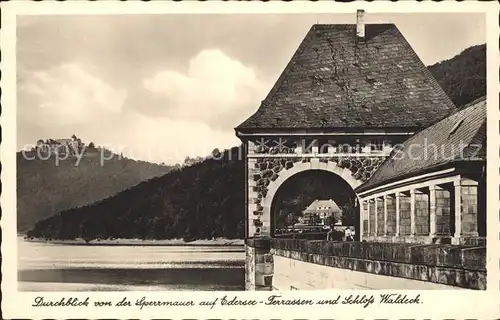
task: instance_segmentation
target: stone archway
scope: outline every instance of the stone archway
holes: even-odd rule
[[[343,179],[353,190],[360,185],[363,181],[354,177],[352,170],[346,167],[339,166],[338,162],[327,159],[309,158],[307,162],[298,158],[291,161],[285,161],[284,165],[279,163],[275,168],[271,167],[264,161],[257,162],[256,167],[263,164],[259,175],[260,179],[253,179],[251,184],[249,194],[254,196],[255,202],[249,205],[254,217],[254,233],[260,235],[266,235],[270,236],[272,234],[271,225],[271,209],[273,201],[277,191],[283,184],[287,180],[298,173],[310,170],[322,170],[336,175]],[[265,163],[266,169],[263,169]]]
[[[361,184],[362,182],[353,177],[351,170],[338,167],[336,162],[330,161],[326,162],[314,161],[316,159],[311,159],[311,162],[298,162],[291,168],[280,171],[277,179],[269,184],[267,194],[262,202],[264,209],[263,215],[270,215],[271,205],[274,197],[280,186],[288,179],[299,172],[303,172],[307,170],[323,170],[335,174],[345,180],[353,190]]]

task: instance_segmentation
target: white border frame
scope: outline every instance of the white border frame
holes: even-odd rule
[[[425,2],[421,3],[401,1],[396,3],[382,2],[335,3],[331,2],[222,2],[171,2],[109,1],[87,2],[81,1],[67,2],[45,1],[41,2],[23,1],[2,2],[2,25],[0,41],[3,59],[1,63],[2,113],[0,120],[3,133],[0,155],[3,169],[1,175],[3,186],[0,200],[3,214],[1,222],[3,240],[1,249],[3,258],[2,309],[5,318],[67,318],[76,315],[80,318],[151,318],[155,317],[198,318],[237,318],[241,315],[256,318],[446,318],[492,318],[500,314],[499,239],[499,147],[499,95],[498,72],[499,68],[498,39],[498,7],[495,2]],[[422,305],[389,305],[375,304],[366,308],[360,305],[312,306],[267,306],[260,304],[254,307],[244,307],[150,308],[145,309],[116,307],[110,308],[36,308],[30,307],[35,297],[42,295],[49,299],[56,299],[65,296],[118,301],[126,295],[132,301],[145,295],[152,300],[212,300],[217,297],[237,295],[241,299],[251,299],[266,300],[270,292],[122,292],[116,293],[99,292],[47,293],[17,292],[17,248],[13,244],[16,238],[16,176],[15,172],[16,92],[15,20],[17,14],[41,15],[52,14],[111,14],[211,13],[352,13],[361,8],[370,13],[436,12],[485,12],[487,28],[487,50],[488,72],[487,88],[488,124],[487,131],[489,139],[487,152],[488,246],[487,266],[488,272],[488,289],[484,291],[453,290],[444,292],[438,291],[424,291],[384,290],[355,292],[342,290],[314,291],[295,291],[279,293],[285,298],[323,299],[342,294],[374,294],[377,299],[380,293],[394,293],[421,294]],[[480,307],[475,306],[480,301]]]

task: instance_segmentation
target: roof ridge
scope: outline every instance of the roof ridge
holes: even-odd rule
[[[270,90],[262,101],[255,113],[238,126],[235,130],[291,129],[303,128],[329,130],[339,128],[412,128],[417,130],[453,113],[458,109],[446,94],[394,23],[367,24],[365,45],[361,46],[356,42],[355,24],[316,24],[312,25]],[[386,112],[393,107],[395,112],[389,116]]]
[[[296,65],[298,58],[304,51],[307,48],[312,36],[314,36],[314,30],[316,25],[312,25],[306,35],[297,48],[289,61],[278,78],[273,86],[263,101],[266,101],[279,90],[283,83],[290,69],[291,69]]]
[[[444,122],[448,121],[452,121],[452,117],[460,117],[459,113],[460,114],[465,113],[466,108],[462,108],[444,117],[432,124],[424,128],[423,128],[416,132],[409,138],[403,142],[403,145],[405,145],[416,139],[426,131],[429,130],[434,127],[438,126]],[[385,159],[380,166],[380,167],[386,162],[391,160],[397,155],[399,150],[396,150],[396,152],[395,152]],[[468,106],[467,107],[473,106],[476,104],[472,104]]]
[[[486,118],[486,105],[482,103],[482,99],[475,99],[476,103],[470,104],[471,108],[460,109],[456,112],[440,120],[415,134],[401,144],[402,148],[393,149],[390,156],[386,158],[371,177],[355,190],[358,192],[363,192],[397,179],[420,172],[423,170],[428,170],[455,162],[460,162],[466,160],[479,160],[471,158],[477,156],[477,152],[468,157],[464,158],[464,150],[469,146],[474,147],[472,144],[482,143],[485,138]],[[422,138],[426,139],[429,135],[431,144],[438,143],[440,147],[455,143],[460,139],[460,143],[467,143],[464,148],[445,161],[436,161],[416,167],[404,169],[404,166],[397,165],[395,161],[403,161],[408,162],[408,159],[404,156],[410,149],[413,143],[422,143]],[[448,130],[460,121],[462,122],[466,120],[471,120],[466,123],[461,123],[454,134],[458,134],[460,138],[454,137],[449,134]],[[443,140],[434,140],[437,138],[432,134],[440,131],[441,137],[446,136]],[[403,152],[403,157],[398,159],[396,157],[401,156],[400,152]],[[482,120],[481,124],[477,123]],[[465,154],[468,155],[468,150]]]
[[[405,45],[406,51],[414,57],[416,62],[419,66],[421,70],[427,78],[429,78],[432,83],[436,88],[440,96],[444,98],[448,103],[448,105],[452,106],[455,111],[459,108],[455,105],[452,101],[441,86],[430,72],[413,48],[396,25],[396,31],[403,41]],[[449,116],[455,112],[453,112],[447,115]],[[447,117],[448,116],[444,116],[441,120]]]
[[[487,95],[484,95],[466,104],[459,108],[458,112],[468,108],[478,103],[484,101],[482,100],[486,100]]]
[[[332,204],[332,209],[336,209],[340,210],[340,206],[333,200],[331,199],[325,200],[327,199],[320,199],[322,200],[317,199],[313,201],[303,210],[306,211],[312,209],[317,210],[317,206],[314,205],[321,203],[325,203]]]
[[[297,61],[297,57],[300,56],[307,47],[307,44],[312,33],[316,25],[312,25],[306,35],[302,40],[295,51],[285,67],[264,99],[262,100],[260,105],[256,112],[246,120],[237,127],[238,128],[242,127],[249,120],[253,118],[257,120],[261,117],[263,113],[263,108],[269,103],[268,99],[278,91],[282,85],[290,69],[295,65]]]
[[[460,155],[463,155],[465,149],[470,146],[479,142],[481,143],[481,149],[482,147],[483,140],[482,136],[486,137],[486,132],[487,120],[486,122],[487,117],[486,113],[487,111],[486,105],[485,103],[484,111],[484,118],[483,123],[479,126],[477,128],[465,147],[461,151],[461,153],[456,155],[455,160],[465,160],[462,158],[460,158]],[[480,103],[485,99],[481,99],[484,97],[480,97],[482,98],[476,99],[474,104],[468,105],[466,106],[465,110],[469,110],[471,106],[477,106],[477,107],[482,109],[480,105]],[[472,157],[476,156],[477,152],[476,154],[472,156]],[[464,110],[465,109],[461,109],[460,111]],[[481,109],[480,112],[483,112]],[[464,120],[466,119],[461,119]],[[471,160],[473,159],[468,159]]]

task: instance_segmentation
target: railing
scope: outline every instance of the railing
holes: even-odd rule
[[[327,236],[327,232],[323,232],[306,232],[302,233],[294,232],[288,232],[276,234],[274,234],[274,238],[281,239],[292,239],[313,240],[325,240]]]

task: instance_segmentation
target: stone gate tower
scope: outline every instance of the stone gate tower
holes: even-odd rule
[[[234,130],[246,147],[246,187],[247,237],[273,236],[271,209],[275,193],[287,179],[297,173],[309,170],[322,170],[340,176],[352,190],[369,178],[395,147],[415,132],[454,112],[456,108],[432,76],[395,25],[391,24],[364,24],[364,11],[358,11],[356,25],[313,25],[275,84],[256,112]],[[358,219],[356,236],[363,233]]]

